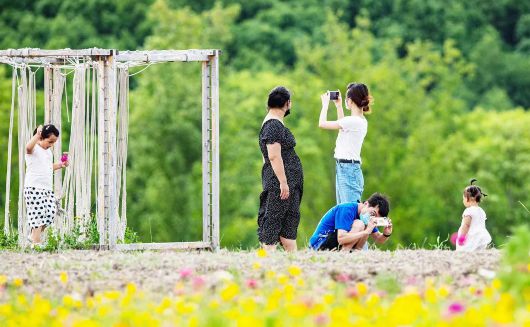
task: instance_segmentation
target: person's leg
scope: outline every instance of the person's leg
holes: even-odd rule
[[[350,191],[349,196],[353,202],[361,202],[362,194],[364,190],[364,178],[362,173],[362,169],[360,164],[354,163],[356,164],[351,164],[352,168],[351,172],[351,176],[349,186]]]
[[[33,243],[39,243],[41,242],[41,238],[42,232],[43,230],[41,225],[40,227],[32,228],[31,233],[31,238]]]
[[[365,228],[365,226],[363,222],[358,219],[357,219],[353,221],[351,232],[360,232],[364,230]],[[342,245],[342,249],[340,250],[348,252],[352,250],[354,246],[356,246],[360,240],[355,240],[354,242],[348,243]]]
[[[324,241],[317,250],[320,251],[336,251],[340,250],[340,246],[338,243],[337,235],[337,230],[334,231],[328,235]]]
[[[354,247],[354,249],[359,250],[367,250],[368,248],[367,244],[368,244],[367,240],[368,240],[369,235],[365,235],[367,236],[364,236],[360,239],[359,239],[357,243]]]
[[[285,251],[290,252],[296,251],[297,249],[296,239],[288,239],[281,236],[280,237],[280,241]]]
[[[348,163],[342,163],[336,162],[336,196],[337,204],[340,204],[348,202],[352,202],[348,195],[349,195],[349,186],[348,186],[351,175],[348,170],[349,170]]]
[[[274,250],[280,240],[281,222],[288,209],[289,200],[280,200],[280,191],[267,190],[262,193],[260,197],[260,207],[258,215],[258,238],[262,247],[267,250]]]
[[[292,190],[288,200],[289,204],[288,209],[282,221],[282,226],[280,234],[280,239],[283,246],[286,251],[294,251],[297,249],[296,240],[297,236],[297,232],[300,220],[300,207],[302,195],[302,190],[296,188]]]
[[[341,204],[340,190],[340,185],[339,176],[340,172],[339,171],[340,167],[340,163],[336,162],[336,198],[336,202],[337,204]]]
[[[37,224],[38,215],[37,217],[38,211],[36,205],[37,201],[36,192],[35,188],[29,187],[24,187],[24,198],[26,207],[27,223],[30,231],[28,238],[31,243],[36,243],[40,242],[40,227]]]

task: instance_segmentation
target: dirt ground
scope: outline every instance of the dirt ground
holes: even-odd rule
[[[59,274],[64,271],[68,273],[68,288],[84,294],[102,290],[121,289],[129,282],[135,282],[142,291],[156,295],[164,295],[172,293],[183,269],[192,270],[194,274],[199,274],[208,279],[214,279],[221,276],[239,279],[253,278],[270,270],[285,274],[288,266],[299,266],[305,279],[318,282],[328,280],[338,273],[347,274],[351,281],[362,281],[370,285],[374,283],[379,276],[392,276],[404,285],[422,284],[425,278],[432,277],[452,287],[482,284],[488,282],[500,264],[500,253],[497,249],[473,253],[465,253],[442,250],[410,250],[384,251],[372,250],[348,254],[338,253],[323,253],[304,250],[291,255],[281,252],[269,254],[263,258],[258,257],[256,252],[222,250],[216,253],[204,252],[146,251],[142,252],[68,251],[56,253],[24,253],[4,251],[0,252],[0,275],[6,275],[9,279],[22,278],[27,291],[50,295],[63,290],[64,286],[59,281]]]

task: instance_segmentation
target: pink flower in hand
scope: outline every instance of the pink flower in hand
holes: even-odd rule
[[[458,238],[458,245],[462,246],[462,244],[463,246],[466,240],[466,235],[460,235]]]
[[[451,235],[450,240],[451,244],[456,245],[458,237],[458,233],[456,232],[455,232]]]

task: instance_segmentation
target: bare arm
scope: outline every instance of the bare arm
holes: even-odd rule
[[[386,237],[380,232],[375,232],[370,235],[377,244],[381,244],[385,243],[388,239],[388,237]]]
[[[284,200],[288,198],[289,194],[289,190],[282,157],[281,152],[281,147],[280,143],[274,143],[272,144],[267,144],[267,150],[269,159],[274,172],[280,184],[280,190],[281,192],[280,197]]]
[[[329,93],[325,93],[321,95],[322,105],[322,107],[319,118],[319,127],[323,129],[340,129],[340,126],[337,121],[328,121],[327,119],[327,115],[329,104]]]
[[[465,237],[469,231],[471,223],[472,217],[467,215],[463,217],[461,225],[459,229],[458,234],[461,237]]]
[[[372,237],[376,243],[381,244],[385,243],[388,239],[389,238],[384,235],[391,235],[393,231],[393,228],[392,221],[389,217],[388,222],[389,220],[389,225],[385,227],[384,226],[383,233],[382,233],[378,231],[371,234]]]
[[[36,133],[30,140],[26,145],[26,153],[28,154],[32,154],[35,146],[40,139],[41,139],[42,125],[39,125]]]
[[[64,168],[68,166],[68,162],[61,162],[59,163],[54,163],[53,165],[53,169],[54,171],[60,169]]]

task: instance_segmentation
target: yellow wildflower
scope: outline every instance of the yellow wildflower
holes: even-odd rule
[[[428,287],[425,291],[425,298],[427,302],[432,303],[436,303],[437,299],[436,290],[432,287]]]
[[[294,277],[296,277],[300,275],[301,274],[301,270],[298,266],[292,265],[288,268],[288,270],[289,274]]]
[[[495,278],[492,282],[491,287],[495,290],[499,290],[502,285],[501,281],[497,278]]]
[[[259,270],[262,266],[259,262],[254,262],[252,266],[253,269],[255,270]]]
[[[257,253],[258,257],[263,258],[267,256],[267,251],[263,248],[261,248],[257,250]]]
[[[222,290],[220,294],[222,299],[225,301],[229,301],[231,300],[239,294],[239,286],[236,284],[232,282],[233,283],[230,283]]]
[[[23,284],[24,283],[22,279],[18,278],[15,278],[13,281],[14,286],[19,287],[21,287]]]
[[[445,286],[441,286],[438,290],[438,293],[440,297],[444,298],[448,296],[449,295],[449,291]]]
[[[361,296],[365,295],[367,293],[368,289],[367,285],[365,283],[361,282],[358,282],[356,286],[358,294]]]
[[[60,274],[59,279],[62,284],[65,285],[68,283],[68,276],[66,272],[62,271]]]

